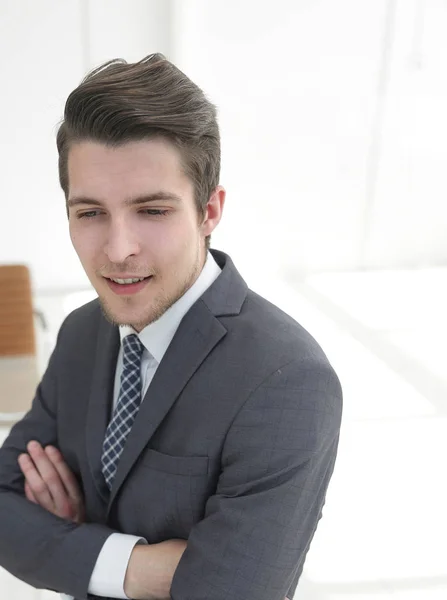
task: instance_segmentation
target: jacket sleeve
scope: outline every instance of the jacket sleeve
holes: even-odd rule
[[[302,361],[289,363],[269,376],[251,395],[240,410],[229,429],[223,448],[221,472],[215,494],[208,499],[204,519],[192,529],[187,546],[174,576],[171,592],[172,600],[280,600],[293,596],[306,555],[322,514],[327,488],[333,472],[337,451],[342,412],[342,394],[338,378],[325,359],[310,358]]]
[[[47,369],[37,390],[30,410],[21,421],[15,424],[0,450],[0,565],[16,577],[37,588],[44,588],[66,593],[78,598],[87,598],[89,580],[97,558],[105,541],[113,532],[105,527],[94,524],[79,525],[52,515],[44,509],[28,501],[24,494],[24,479],[17,461],[19,455],[26,450],[27,443],[34,439],[45,445],[52,444],[58,446],[56,419],[58,398],[57,390],[58,350],[66,321],[59,332],[58,340]]]

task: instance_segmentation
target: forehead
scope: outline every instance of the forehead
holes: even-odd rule
[[[162,190],[184,194],[192,191],[192,185],[182,168],[180,152],[166,139],[153,139],[126,143],[118,146],[111,146],[91,141],[76,142],[69,150],[68,163],[69,196],[78,195],[89,195],[93,197],[121,197]]]

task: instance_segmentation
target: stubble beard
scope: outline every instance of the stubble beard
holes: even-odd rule
[[[100,305],[104,316],[112,325],[119,326],[130,326],[139,332],[150,324],[158,320],[166,311],[182,297],[193,284],[199,275],[202,267],[199,255],[194,266],[190,273],[178,287],[170,293],[161,288],[157,296],[151,302],[150,306],[141,315],[131,319],[124,320],[120,319],[116,313],[110,306],[105,297],[99,297]],[[131,305],[133,297],[122,297],[122,300],[125,305]],[[180,274],[177,274],[176,279],[178,280]]]

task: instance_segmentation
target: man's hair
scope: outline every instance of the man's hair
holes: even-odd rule
[[[61,186],[67,199],[69,186],[67,162],[71,144],[82,141],[96,141],[112,146],[117,146],[130,142],[162,137],[168,140],[179,150],[183,169],[194,185],[195,200],[199,216],[203,219],[206,205],[212,192],[219,185],[220,167],[220,138],[215,106],[208,100],[202,90],[181,71],[161,54],[157,53],[148,56],[136,63],[128,63],[121,58],[107,62],[89,73],[67,99],[63,118],[57,134],[57,146],[59,154],[59,178]]]

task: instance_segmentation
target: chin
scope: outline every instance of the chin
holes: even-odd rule
[[[164,311],[157,311],[155,308],[138,311],[139,310],[123,310],[119,308],[115,308],[105,297],[100,298],[100,302],[103,313],[107,320],[113,324],[119,326],[128,325],[140,332],[143,328],[159,318]]]

